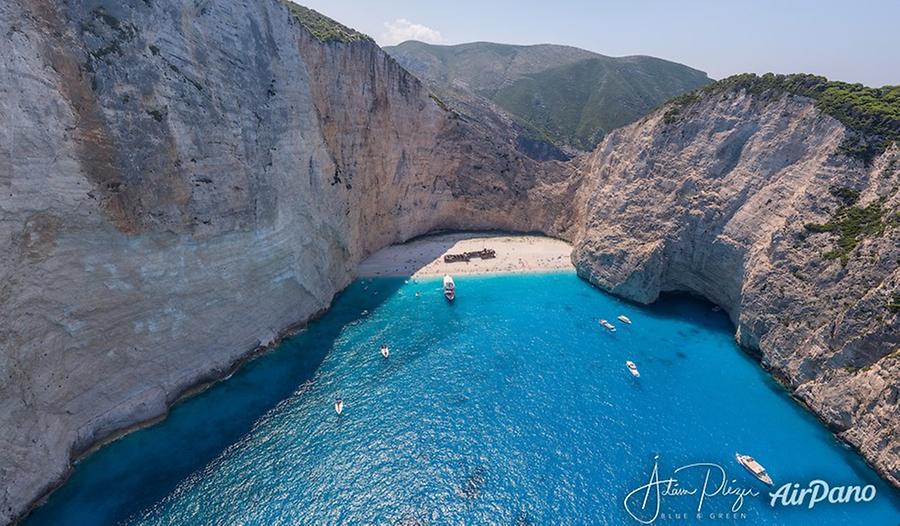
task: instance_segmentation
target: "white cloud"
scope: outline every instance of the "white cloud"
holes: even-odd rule
[[[383,45],[395,45],[408,40],[416,40],[428,43],[437,44],[443,43],[443,38],[440,32],[424,25],[414,23],[404,18],[400,18],[390,22],[385,22],[384,24],[386,31],[383,36]]]

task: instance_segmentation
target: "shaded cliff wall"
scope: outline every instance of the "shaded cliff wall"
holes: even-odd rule
[[[583,210],[584,220],[573,255],[579,274],[605,290],[645,304],[654,301],[662,291],[691,291],[722,305],[736,325],[738,342],[760,354],[762,362],[841,437],[853,445],[890,481],[900,484],[900,405],[900,313],[890,305],[900,289],[900,152],[891,148],[868,166],[839,152],[848,130],[836,120],[819,112],[810,99],[774,93],[750,95],[742,90],[708,94],[675,117],[664,108],[636,124],[613,132],[583,163],[585,179],[576,208]],[[839,245],[837,233],[816,233],[805,226],[833,221],[848,195],[855,196],[857,211],[877,205],[879,226],[860,239],[845,261],[827,254]]]
[[[548,206],[574,194],[571,167],[553,163],[539,165],[516,154],[509,141],[477,134],[430,99],[420,84],[370,42],[324,43],[315,40],[277,1],[16,0],[0,3],[0,30],[4,39],[0,139],[0,343],[0,524],[9,521],[66,474],[70,457],[120,429],[165,414],[167,405],[196,383],[222,375],[238,359],[326,307],[335,293],[351,281],[357,262],[376,248],[438,228],[513,228],[561,234],[571,226],[571,213]]]
[[[0,325],[0,523],[16,516],[64,475],[71,456],[120,429],[160,415],[187,388],[220,375],[245,354],[322,309],[351,278],[360,259],[382,246],[439,228],[535,230],[577,241],[574,260],[581,275],[602,288],[645,303],[667,290],[689,290],[724,306],[738,327],[738,337],[806,403],[893,482],[898,482],[898,313],[885,307],[899,288],[896,149],[867,166],[836,153],[847,130],[802,98],[727,92],[704,98],[671,120],[664,109],[607,137],[594,153],[569,164],[535,162],[516,153],[514,140],[445,112],[414,79],[369,41],[323,43],[313,38],[277,1],[14,0],[0,4],[0,29],[6,45],[0,61]],[[842,205],[832,187],[857,189],[861,207],[880,202],[885,229],[862,240],[845,263],[822,256],[837,243],[833,233],[810,234],[803,224],[827,222]]]

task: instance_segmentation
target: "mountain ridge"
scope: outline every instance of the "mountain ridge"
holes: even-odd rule
[[[704,72],[668,60],[642,55],[612,57],[570,46],[550,44],[514,45],[489,42],[477,42],[445,46],[409,41],[383,48],[404,67],[423,80],[442,97],[468,104],[472,98],[488,101],[510,115],[536,137],[573,152],[591,150],[606,132],[633,122],[670,98],[712,82]]]
[[[129,3],[93,0],[90,8],[45,0],[0,2],[0,34],[9,35],[2,82],[0,153],[9,177],[0,181],[0,403],[0,480],[0,522],[12,521],[66,476],[73,459],[107,437],[165,415],[168,407],[197,384],[223,377],[234,364],[315,316],[353,279],[358,262],[376,249],[438,229],[498,229],[539,232],[574,242],[573,259],[581,276],[606,291],[644,303],[666,290],[694,291],[723,306],[736,325],[736,338],[822,419],[895,485],[900,484],[900,454],[896,442],[899,359],[896,350],[900,292],[897,146],[890,143],[867,162],[840,148],[856,122],[885,125],[863,96],[859,112],[840,113],[847,99],[828,97],[837,118],[811,98],[771,87],[783,81],[737,82],[675,100],[606,135],[595,150],[569,162],[539,161],[522,154],[515,129],[500,116],[483,111],[477,121],[441,104],[423,84],[367,38],[320,38],[276,0],[214,2],[195,7],[173,0]],[[331,22],[319,20],[322,37],[330,35]],[[860,230],[856,209],[870,210]]]

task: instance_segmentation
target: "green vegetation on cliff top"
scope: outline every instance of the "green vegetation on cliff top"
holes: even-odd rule
[[[819,110],[833,117],[855,132],[841,146],[841,150],[846,154],[868,162],[888,148],[891,143],[900,142],[900,86],[888,86],[873,88],[862,85],[828,80],[824,77],[806,74],[779,75],[768,73],[761,76],[754,74],[742,74],[729,77],[694,91],[672,99],[663,119],[668,123],[676,122],[682,111],[705,95],[722,93],[727,91],[744,90],[752,94],[761,95],[765,93],[787,93],[812,98]]]
[[[322,42],[342,42],[346,43],[358,41],[372,41],[371,37],[341,24],[334,20],[311,9],[297,4],[290,0],[281,0],[296,20],[302,25],[318,40]]]

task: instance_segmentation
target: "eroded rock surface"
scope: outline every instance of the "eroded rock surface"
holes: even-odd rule
[[[226,1],[15,0],[0,3],[3,71],[0,110],[0,336],[0,523],[8,522],[65,475],[71,457],[112,433],[165,413],[168,404],[196,383],[223,375],[238,359],[328,306],[334,294],[351,281],[357,263],[374,250],[438,228],[505,228],[563,233],[571,227],[573,214],[558,205],[573,197],[572,167],[556,163],[538,164],[516,153],[512,140],[482,135],[439,106],[417,81],[368,40],[350,43],[317,41],[276,0]]]
[[[600,287],[645,303],[667,290],[687,290],[703,294],[728,310],[744,345],[759,350],[763,363],[889,479],[898,483],[898,314],[886,306],[899,287],[896,150],[890,150],[867,167],[836,152],[847,129],[799,97],[756,97],[740,92],[708,97],[668,124],[663,110],[608,136],[593,154],[569,163],[538,162],[517,153],[515,138],[447,111],[417,81],[368,40],[320,42],[277,1],[14,0],[0,3],[0,32],[4,43],[0,84],[0,443],[0,523],[11,521],[63,477],[73,456],[118,431],[162,414],[189,387],[220,376],[244,356],[328,306],[334,294],[352,280],[358,261],[379,248],[438,228],[537,231],[575,241],[578,272]],[[822,257],[836,242],[834,234],[809,232],[803,224],[827,222],[842,203],[830,190],[836,186],[858,190],[860,206],[880,202],[885,226],[880,235],[865,237],[843,262]]]
[[[900,312],[891,306],[900,288],[900,154],[895,146],[867,165],[840,153],[839,148],[848,130],[834,119],[819,112],[808,98],[774,94],[752,95],[734,91],[707,95],[671,123],[664,108],[638,123],[610,134],[593,154],[583,160],[586,179],[578,201],[585,217],[573,257],[580,275],[604,289],[641,303],[653,302],[662,291],[688,291],[701,294],[725,308],[736,326],[739,343],[761,354],[761,361],[842,438],[855,446],[889,481],[900,484],[900,351]],[[880,206],[880,232],[863,238],[845,259],[828,255],[838,243],[838,234],[814,232],[805,225],[827,223],[841,206],[844,193],[855,197],[855,207]]]

